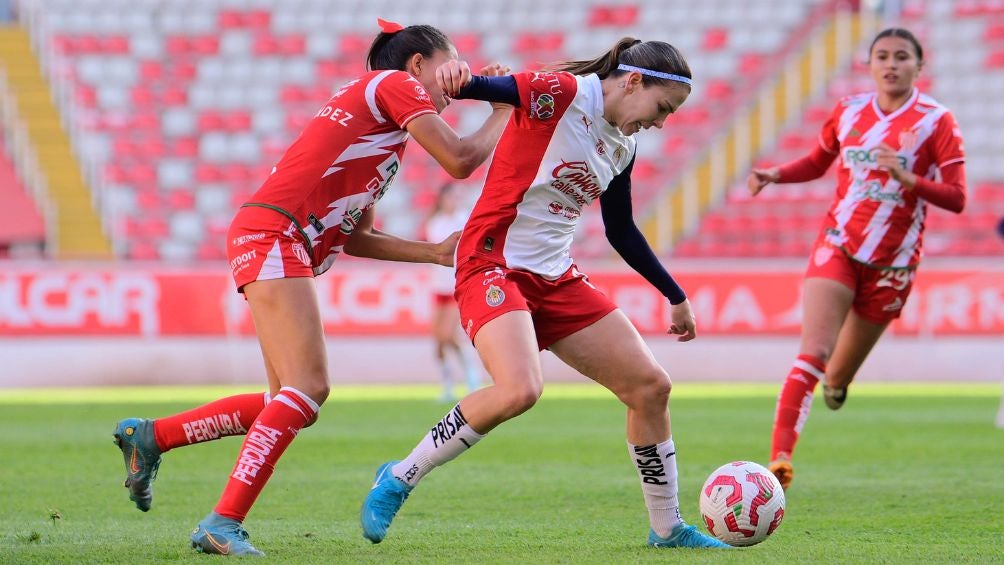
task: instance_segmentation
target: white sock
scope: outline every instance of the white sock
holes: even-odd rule
[[[415,486],[430,470],[452,460],[481,440],[484,436],[474,430],[468,425],[457,403],[425,436],[407,457],[391,469],[392,474],[410,486]]]
[[[674,527],[682,523],[679,511],[677,466],[674,442],[671,438],[656,445],[638,446],[628,443],[630,456],[638,471],[645,502],[649,514],[651,527],[659,537],[667,537]]]

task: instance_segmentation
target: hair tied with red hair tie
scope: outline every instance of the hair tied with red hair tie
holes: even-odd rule
[[[388,21],[381,18],[377,18],[377,21],[383,33],[391,34],[396,33],[403,30],[405,28],[403,26],[395,22]]]

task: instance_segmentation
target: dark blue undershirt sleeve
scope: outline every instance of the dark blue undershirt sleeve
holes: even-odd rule
[[[647,241],[633,220],[630,175],[634,163],[633,159],[630,165],[620,174],[612,180],[606,191],[601,195],[600,202],[606,237],[612,246],[631,268],[641,275],[656,288],[675,306],[688,299],[684,291],[664,268]]]
[[[510,75],[493,77],[474,75],[469,83],[460,89],[456,99],[472,99],[491,102],[500,102],[519,107],[519,93],[515,78]]]

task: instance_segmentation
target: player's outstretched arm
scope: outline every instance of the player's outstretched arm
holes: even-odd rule
[[[409,133],[452,177],[460,179],[467,178],[485,161],[494,149],[512,110],[499,108],[493,110],[482,126],[471,135],[462,137],[437,114],[426,114],[411,120],[406,127]]]
[[[344,251],[347,255],[389,261],[424,263],[433,263],[445,266],[454,266],[454,252],[461,232],[455,232],[443,241],[438,243],[410,240],[382,232],[373,228],[374,209],[372,208],[364,213],[345,246]]]

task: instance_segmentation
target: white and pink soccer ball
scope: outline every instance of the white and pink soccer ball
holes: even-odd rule
[[[776,478],[769,470],[758,464],[745,461],[736,461],[723,465],[712,472],[702,487],[699,504],[701,513],[709,532],[718,539],[732,546],[750,546],[761,542],[778,528],[784,515],[785,499],[783,489]]]

